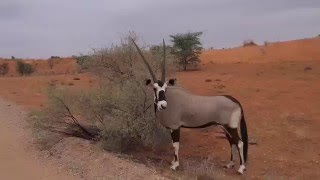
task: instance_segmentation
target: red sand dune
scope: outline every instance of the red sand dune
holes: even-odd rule
[[[240,47],[231,49],[219,50],[208,50],[203,52],[201,56],[203,63],[208,63],[212,62],[216,63],[237,62],[246,62],[251,63],[283,61],[301,61],[320,60],[320,38],[318,37],[316,38],[306,39],[283,42],[269,43],[265,46],[254,46]]]

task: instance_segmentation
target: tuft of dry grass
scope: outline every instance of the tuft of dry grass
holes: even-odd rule
[[[207,178],[211,178],[216,177],[217,173],[216,173],[218,169],[212,161],[211,163],[209,159],[204,159],[200,161],[199,160],[195,161],[190,160],[184,163],[183,165],[183,169],[184,173],[195,175],[198,179],[198,177],[202,178],[206,177]]]

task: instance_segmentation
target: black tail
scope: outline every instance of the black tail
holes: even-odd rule
[[[248,156],[248,137],[247,128],[244,115],[244,113],[242,110],[242,115],[240,124],[241,134],[242,140],[244,144],[243,149],[244,156],[244,160],[246,163]]]

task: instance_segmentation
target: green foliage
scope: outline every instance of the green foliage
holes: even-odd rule
[[[17,72],[21,74],[22,75],[30,75],[33,71],[32,65],[24,62],[20,60],[18,60],[16,66],[16,68]]]
[[[80,71],[85,70],[89,69],[88,68],[88,64],[87,66],[89,59],[90,61],[90,56],[88,55],[84,55],[80,54],[79,56],[74,55],[71,57],[75,59],[77,64],[79,65],[80,69]]]
[[[5,75],[9,72],[9,68],[8,63],[4,63],[0,65],[0,75]]]
[[[199,55],[201,54],[202,46],[201,42],[200,41],[200,37],[202,34],[202,32],[192,32],[194,33],[188,32],[190,33],[170,35],[171,39],[172,37],[173,47],[172,52],[176,57],[178,60],[178,65],[183,66],[183,70],[187,71],[187,65],[192,64],[197,64],[200,62]]]

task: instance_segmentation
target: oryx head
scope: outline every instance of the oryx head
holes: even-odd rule
[[[153,88],[154,94],[154,102],[155,106],[158,111],[164,110],[167,106],[167,103],[165,93],[168,85],[174,86],[175,82],[176,79],[170,79],[167,83],[165,80],[165,62],[166,60],[165,43],[163,39],[163,47],[164,51],[163,54],[162,73],[161,80],[157,80],[155,75],[152,70],[151,67],[145,58],[140,49],[137,45],[133,39],[132,40],[139,53],[141,57],[148,69],[152,78],[153,79],[147,79],[146,81],[146,85],[151,86],[149,87]]]

